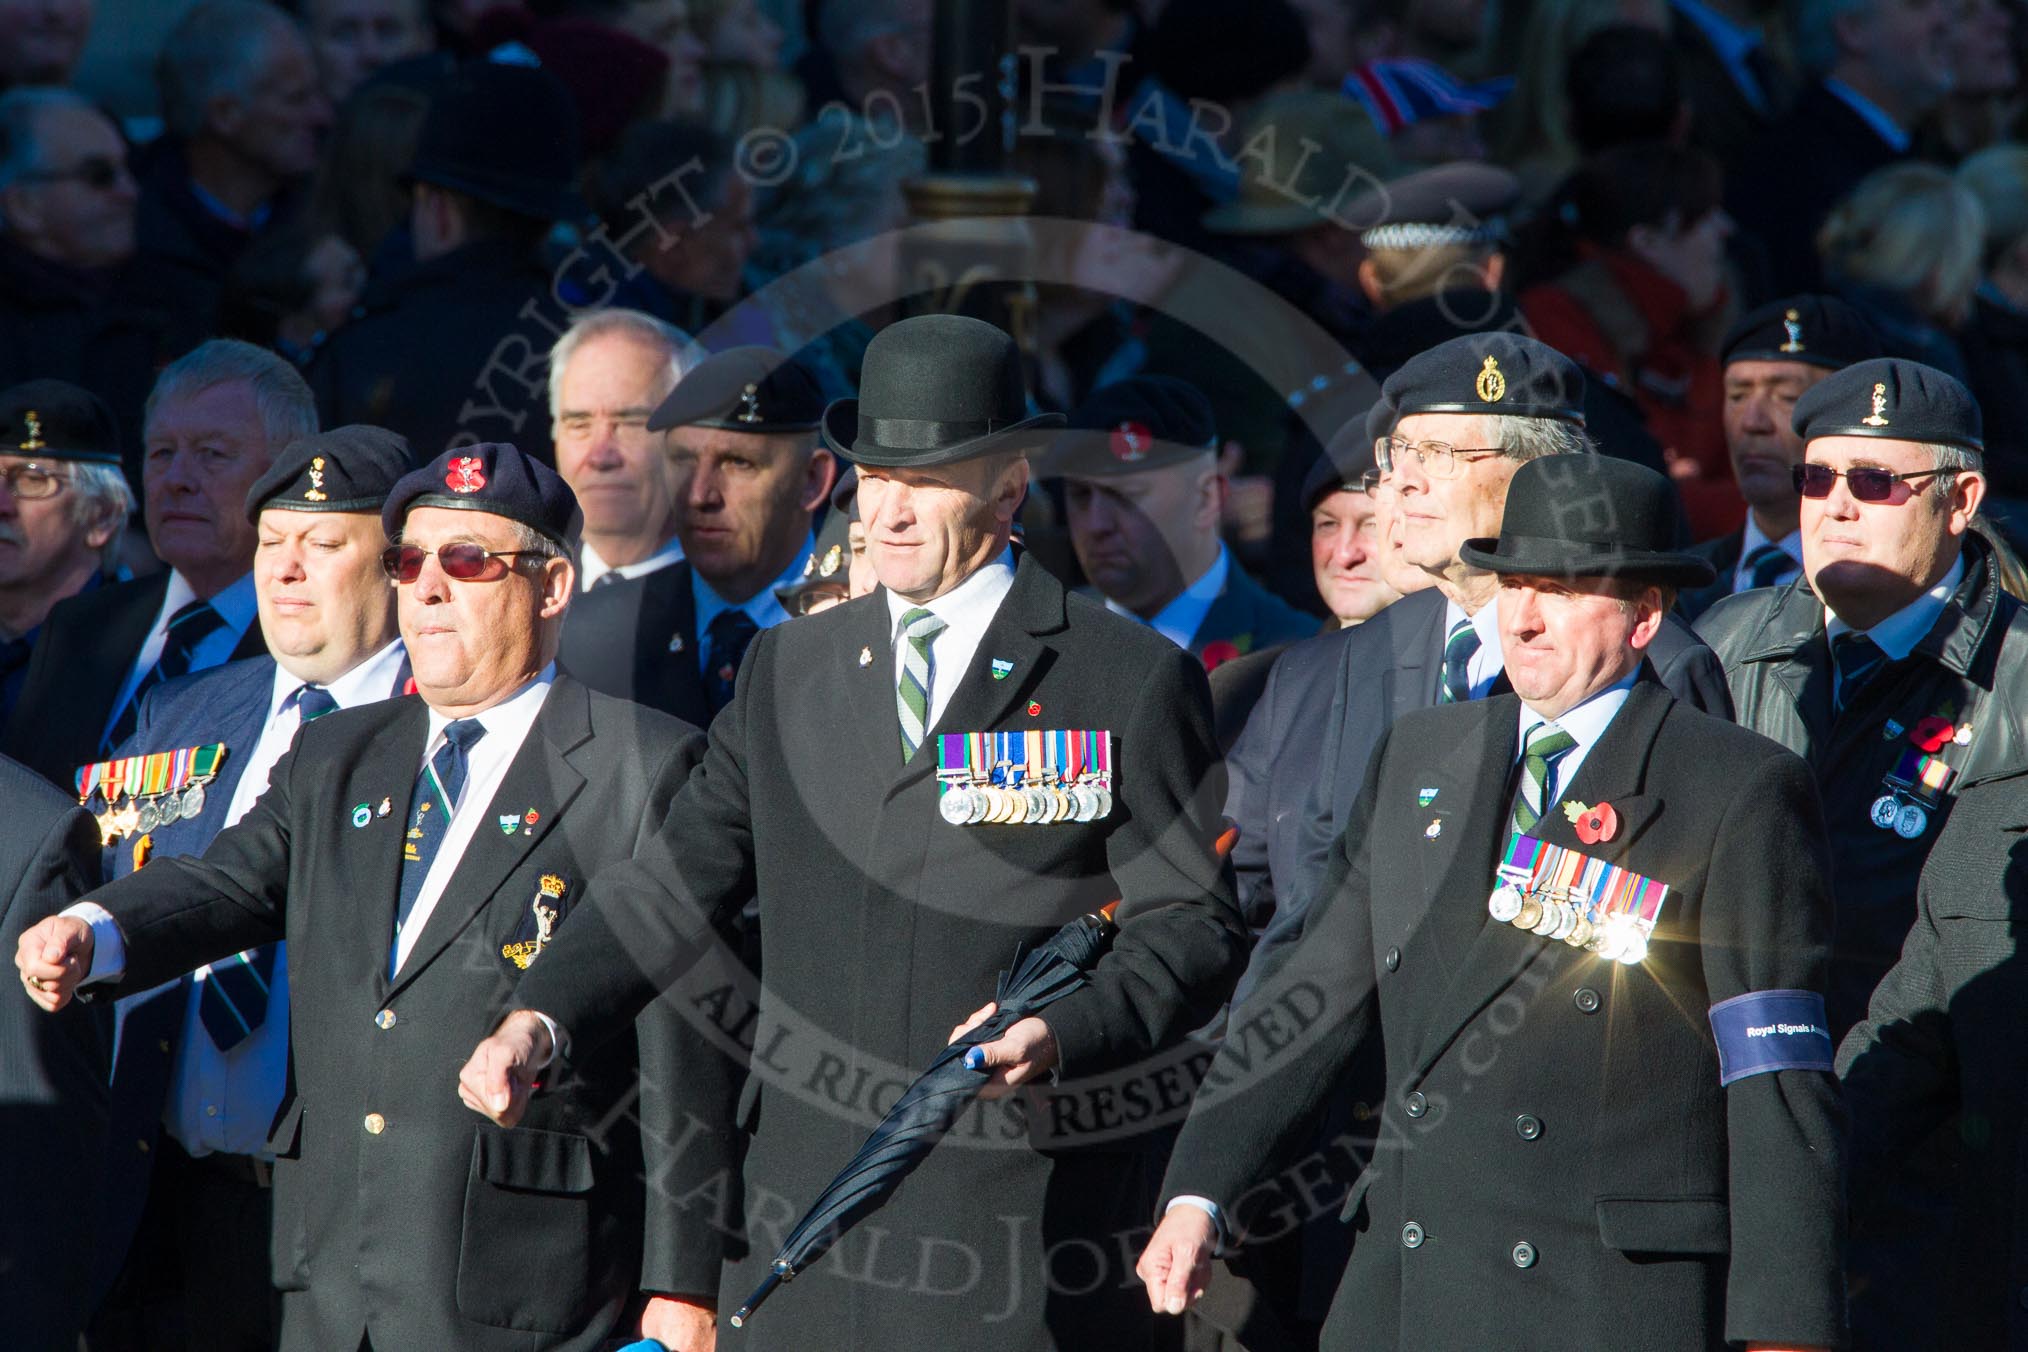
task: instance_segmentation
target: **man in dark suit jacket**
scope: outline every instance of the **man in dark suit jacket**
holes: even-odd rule
[[[401,480],[385,508],[402,629],[420,696],[327,714],[301,730],[249,816],[217,837],[201,859],[159,858],[23,939],[20,959],[58,1004],[87,972],[141,989],[201,962],[286,937],[292,1005],[291,1094],[277,1120],[275,1279],[285,1292],[285,1348],[596,1349],[623,1334],[645,1288],[668,1319],[711,1299],[723,1236],[683,1198],[730,1171],[730,1064],[663,1003],[555,1081],[526,1128],[477,1130],[444,1088],[457,1048],[490,1028],[571,914],[591,875],[637,851],[655,831],[701,749],[696,732],[661,715],[595,694],[552,670],[557,628],[575,586],[568,555],[575,503],[562,480],[509,446],[466,447]],[[649,1330],[679,1348],[690,1342],[658,1322]]]
[[[568,1040],[563,1065],[593,1050],[684,962],[699,916],[723,916],[757,893],[767,978],[743,1112],[752,1253],[724,1289],[737,1300],[765,1273],[786,1225],[851,1158],[871,1121],[990,994],[1016,947],[1121,897],[1119,934],[1087,984],[973,1051],[988,1095],[1057,1072],[1062,1093],[1023,1100],[996,1097],[970,1111],[881,1211],[874,1227],[844,1236],[836,1255],[780,1295],[740,1335],[756,1348],[1143,1347],[1156,1335],[1116,1249],[1095,1241],[1145,1224],[1149,1151],[1162,1107],[1141,1085],[1128,1111],[1120,1077],[1178,1047],[1221,1003],[1244,946],[1227,876],[1212,851],[1219,778],[1202,667],[1174,645],[1065,592],[1031,557],[1015,565],[1007,544],[1029,474],[1022,450],[1048,416],[1029,417],[1013,340],[984,322],[954,316],[911,317],[873,341],[865,359],[864,398],[832,406],[824,434],[858,466],[861,516],[882,590],[760,635],[730,704],[711,729],[711,750],[669,815],[665,831],[624,865],[594,883],[591,902],[517,995],[518,1010],[473,1055],[461,1077],[461,1094],[495,1121],[541,1109],[528,1084],[556,1048],[537,1013],[553,1017]],[[977,746],[1041,745],[1045,779],[1082,787],[1072,818],[1017,825],[1006,819],[1013,800],[970,797],[985,769]],[[998,801],[995,823],[962,824],[961,808]],[[879,1267],[875,1281],[858,1279],[860,1260]]]
[[[6,1310],[7,1346],[20,1352],[74,1352],[91,1310],[91,1256],[97,1243],[98,1196],[105,1185],[101,1160],[108,1122],[107,1095],[114,1017],[110,1001],[81,1004],[48,1019],[19,999],[0,1000],[0,1131],[13,1161],[13,1187],[0,1227],[0,1303]],[[0,799],[8,804],[7,825],[0,843],[0,876],[10,881],[0,908],[0,941],[12,946],[24,931],[63,908],[99,880],[98,833],[87,813],[18,764],[0,757]]]
[[[666,431],[676,490],[676,532],[685,554],[679,562],[630,580],[607,575],[571,609],[559,658],[563,668],[593,688],[706,726],[731,698],[733,681],[747,647],[758,632],[790,618],[775,591],[801,579],[810,553],[812,516],[829,497],[837,467],[832,454],[815,443],[824,404],[820,388],[805,368],[771,349],[743,346],[710,357],[688,373],[649,418],[649,432]]]
[[[1498,605],[1515,692],[1405,716],[1381,742],[1312,925],[1273,981],[1242,1006],[1181,1136],[1163,1190],[1168,1206],[1139,1266],[1155,1308],[1180,1313],[1202,1285],[1215,1244],[1245,1235],[1250,1188],[1293,1164],[1286,1146],[1369,1035],[1383,1039],[1388,1084],[1386,1135],[1401,1147],[1369,1166],[1340,1211],[1356,1238],[1322,1341],[1325,1349],[1581,1345],[1700,1352],[1715,1346],[1831,1348],[1843,1342],[1841,1123],[1822,1004],[1831,935],[1824,831],[1806,766],[1773,743],[1680,705],[1643,661],[1679,584],[1709,575],[1700,559],[1673,550],[1673,494],[1666,478],[1622,461],[1549,459],[1518,472],[1501,537],[1468,542],[1466,556],[1503,578]],[[1246,1039],[1251,1017],[1283,1007],[1308,1010],[1307,1038]]]

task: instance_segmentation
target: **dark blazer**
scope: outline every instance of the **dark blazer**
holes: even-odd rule
[[[790,1225],[859,1148],[876,1116],[994,989],[1017,949],[1115,897],[1123,898],[1119,936],[1089,983],[1047,1010],[1060,1052],[1061,1087],[974,1108],[874,1219],[767,1306],[738,1337],[756,1349],[1144,1347],[1161,1336],[1131,1275],[1134,1247],[1092,1241],[1143,1227],[1153,1205],[1150,1130],[1180,1109],[1188,1088],[1148,1070],[1218,1009],[1241,965],[1245,938],[1226,873],[1210,851],[1222,789],[1202,665],[1158,635],[1074,596],[1026,557],[942,717],[912,761],[900,759],[889,600],[883,591],[761,633],[747,653],[733,700],[711,726],[710,749],[657,837],[593,885],[590,900],[517,996],[556,1019],[577,1046],[621,1025],[685,957],[691,927],[757,896],[767,975],[754,1034],[754,1073],[742,1104],[752,1257],[728,1273],[720,1306],[730,1311],[752,1291]],[[938,813],[936,732],[1032,729],[1106,730],[1117,753],[1112,815],[1090,824],[950,826]],[[1047,1285],[1040,1257],[1053,1247],[1066,1267]]]
[[[1238,655],[1314,636],[1321,626],[1318,617],[1295,608],[1255,580],[1233,558],[1224,589],[1209,608],[1191,639],[1190,652],[1203,658],[1209,645],[1221,642],[1232,645]]]
[[[592,589],[574,599],[565,619],[558,661],[562,668],[594,690],[661,710],[699,727],[709,726],[712,716],[701,672],[691,564],[684,560],[639,577]]]
[[[1705,587],[1683,591],[1678,594],[1677,612],[1684,622],[1692,624],[1716,602],[1733,593],[1734,574],[1737,569],[1743,552],[1744,532],[1740,528],[1720,537],[1693,545],[1690,551],[1704,557],[1717,570],[1714,580]]]
[[[92,1309],[91,1266],[100,1193],[107,1186],[102,1161],[108,1121],[107,1089],[114,1017],[111,1000],[77,1001],[54,1017],[42,1013],[17,987],[0,996],[0,1135],[12,1159],[8,1204],[0,1213],[0,1308],[5,1308],[6,1346],[19,1352],[73,1352]],[[8,805],[0,835],[0,873],[7,891],[0,903],[0,942],[11,956],[23,931],[63,909],[98,880],[99,834],[93,821],[77,805],[17,764],[0,758],[0,800]]]
[[[424,751],[428,709],[415,697],[332,713],[303,728],[252,813],[216,838],[202,858],[162,857],[95,894],[120,922],[130,950],[122,989],[139,990],[238,949],[286,938],[292,1010],[291,1095],[276,1123],[274,1276],[285,1293],[284,1346],[297,1351],[357,1346],[367,1330],[380,1347],[594,1349],[622,1333],[637,1291],[701,1294],[714,1290],[724,1241],[689,1198],[729,1177],[731,1070],[672,1004],[657,1004],[615,1038],[555,1075],[521,1127],[505,1132],[477,1120],[458,1101],[453,1087],[461,1060],[515,1002],[523,973],[502,950],[530,934],[531,906],[551,877],[563,883],[561,934],[589,877],[638,850],[656,830],[701,748],[694,729],[558,678],[492,804],[474,803],[481,825],[398,977],[387,978],[407,802]],[[496,814],[523,821],[533,808],[535,829],[495,830]]]
[[[1818,81],[1801,94],[1792,108],[1748,149],[1725,196],[1744,232],[1765,245],[1774,295],[1822,288],[1821,268],[1815,252],[1815,237],[1833,207],[1870,173],[1907,156],[1883,140],[1848,104]]]
[[[166,571],[147,578],[96,588],[58,603],[40,632],[19,699],[0,740],[0,749],[66,790],[73,787],[77,768],[99,758],[100,739],[134,663],[162,605],[171,577]],[[267,652],[258,621],[250,622],[232,656],[234,660],[260,656]]]
[[[1381,740],[1312,921],[1288,963],[1240,1009],[1179,1141],[1162,1194],[1207,1196],[1244,1222],[1246,1190],[1284,1165],[1289,1130],[1314,1114],[1365,1037],[1382,1037],[1389,1085],[1382,1148],[1342,1210],[1357,1237],[1322,1340],[1325,1349],[1572,1347],[1708,1352],[1732,1340],[1833,1347],[1843,1338],[1841,1114],[1829,1069],[1766,1071],[1722,1086],[1706,1010],[1743,992],[1824,989],[1830,930],[1825,838],[1808,769],[1773,743],[1681,705],[1651,678],[1642,680],[1558,798],[1614,805],[1621,825],[1611,843],[1583,846],[1562,811],[1544,813],[1541,837],[1671,885],[1646,961],[1626,967],[1488,919],[1487,901],[1510,810],[1520,703],[1512,694],[1405,715]]]

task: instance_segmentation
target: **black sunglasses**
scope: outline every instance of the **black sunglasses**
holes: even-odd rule
[[[113,187],[129,171],[126,160],[103,156],[89,156],[70,169],[33,171],[20,176],[27,181],[48,182],[71,180],[79,181],[92,190],[104,191]]]
[[[1936,468],[1900,473],[1874,467],[1859,467],[1841,472],[1823,464],[1805,463],[1792,466],[1792,477],[1796,491],[1805,498],[1820,499],[1828,497],[1837,479],[1843,477],[1853,498],[1862,502],[1874,503],[1889,501],[1898,483],[1949,472]]]
[[[384,573],[393,581],[404,584],[412,583],[418,578],[425,559],[432,552],[436,554],[445,575],[455,580],[499,580],[509,570],[504,566],[493,570],[491,560],[525,555],[541,555],[544,551],[534,550],[491,551],[479,544],[462,542],[443,545],[431,552],[415,545],[392,545],[382,552],[380,560]]]

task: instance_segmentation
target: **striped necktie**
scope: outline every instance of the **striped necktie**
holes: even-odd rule
[[[1481,647],[1481,639],[1471,619],[1466,617],[1453,625],[1447,634],[1443,654],[1442,688],[1439,694],[1439,703],[1465,702],[1471,698],[1470,663]]]
[[[1767,543],[1756,548],[1745,561],[1745,590],[1772,587],[1786,573],[1793,569],[1793,561],[1778,545]]]
[[[1525,739],[1521,765],[1522,769],[1513,812],[1513,828],[1524,834],[1533,831],[1545,811],[1545,804],[1553,797],[1556,762],[1577,746],[1576,739],[1552,722],[1542,722],[1530,729]]]
[[[213,633],[226,626],[226,622],[209,601],[195,600],[176,610],[166,627],[163,647],[156,663],[141,679],[106,739],[104,749],[111,750],[125,741],[135,729],[143,697],[158,684],[188,674],[192,668],[196,648]]]
[[[897,698],[901,744],[905,762],[912,758],[927,732],[934,667],[931,652],[931,644],[948,626],[930,610],[913,607],[901,616],[902,634],[906,641],[897,691]]]
[[[411,824],[405,836],[394,941],[389,950],[389,976],[396,975],[400,935],[408,923],[436,853],[447,835],[448,823],[462,796],[468,773],[470,748],[486,734],[485,726],[476,719],[459,719],[444,725],[444,742],[419,775],[412,795]]]

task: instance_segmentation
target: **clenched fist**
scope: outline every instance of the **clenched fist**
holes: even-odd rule
[[[30,998],[43,1009],[52,1013],[65,1007],[91,970],[94,942],[90,925],[73,917],[48,917],[25,932],[17,944],[16,965]]]

